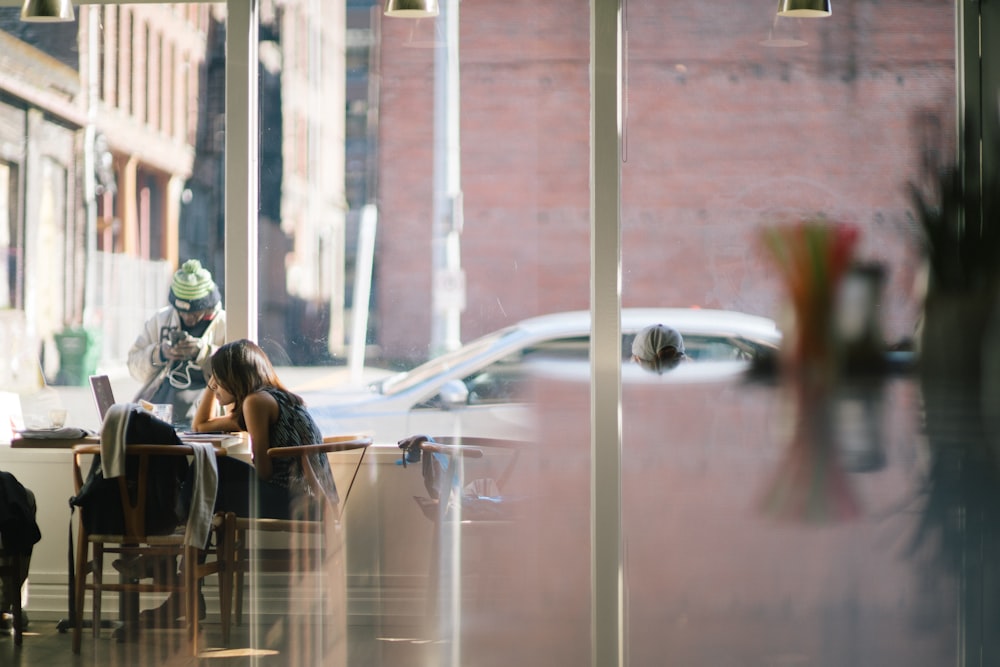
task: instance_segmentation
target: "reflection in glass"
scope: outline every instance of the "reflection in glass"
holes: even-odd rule
[[[739,660],[840,665],[949,664],[963,630],[955,620],[962,585],[929,561],[933,539],[911,553],[908,540],[921,522],[915,509],[926,471],[918,434],[923,421],[916,377],[847,378],[816,394],[776,377],[718,382],[674,375],[671,381],[623,386],[623,513],[627,550],[627,652],[632,663],[707,664]],[[923,135],[935,132],[936,146],[954,145],[955,8],[947,3],[915,13],[912,3],[841,5],[827,18],[795,21],[799,49],[765,48],[758,40],[777,26],[772,7],[732,6],[726,16],[630,0],[628,15],[628,159],[622,168],[622,306],[680,304],[734,310],[775,319],[791,344],[787,290],[758,241],[765,224],[810,219],[849,220],[859,228],[852,259],[883,266],[884,281],[873,303],[877,323],[870,331],[900,350],[912,341],[922,306],[916,284],[921,260],[911,242],[906,180],[924,160]],[[850,333],[863,334],[871,323],[867,305],[858,319],[840,322],[831,300],[820,318],[799,308],[796,321],[805,325],[855,324]],[[896,41],[890,23],[903,17],[922,26],[920,46]],[[888,49],[912,55],[889,64],[879,54]],[[820,271],[818,283],[836,291],[832,276]]]

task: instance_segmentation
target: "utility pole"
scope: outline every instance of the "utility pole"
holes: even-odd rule
[[[460,239],[463,223],[463,208],[461,182],[460,137],[459,24],[459,0],[440,0],[440,11],[436,19],[440,33],[444,35],[444,46],[435,50],[433,201],[432,244],[432,316],[430,353],[432,357],[461,346],[460,318],[465,306],[465,275],[461,265]]]

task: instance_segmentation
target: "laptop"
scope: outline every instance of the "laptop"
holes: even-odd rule
[[[92,375],[89,379],[101,422],[103,423],[106,414],[110,407],[115,403],[115,399],[110,381],[109,376],[105,375]]]

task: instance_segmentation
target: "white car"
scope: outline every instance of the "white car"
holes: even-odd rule
[[[531,437],[531,415],[522,396],[534,361],[571,360],[585,363],[589,356],[590,311],[569,311],[530,318],[480,338],[406,372],[391,375],[370,385],[366,391],[351,393],[316,390],[302,393],[310,410],[324,434],[365,432],[373,435],[377,443],[390,444],[415,433],[468,435],[525,439]],[[631,358],[631,342],[636,333],[647,325],[661,323],[674,327],[683,335],[687,356],[694,361],[737,361],[746,364],[763,356],[774,355],[782,338],[774,320],[737,312],[691,308],[627,308],[622,311],[622,361]]]

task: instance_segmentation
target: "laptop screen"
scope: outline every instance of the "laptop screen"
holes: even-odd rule
[[[105,375],[90,376],[90,381],[95,401],[101,421],[103,421],[108,410],[115,402],[109,376]]]

